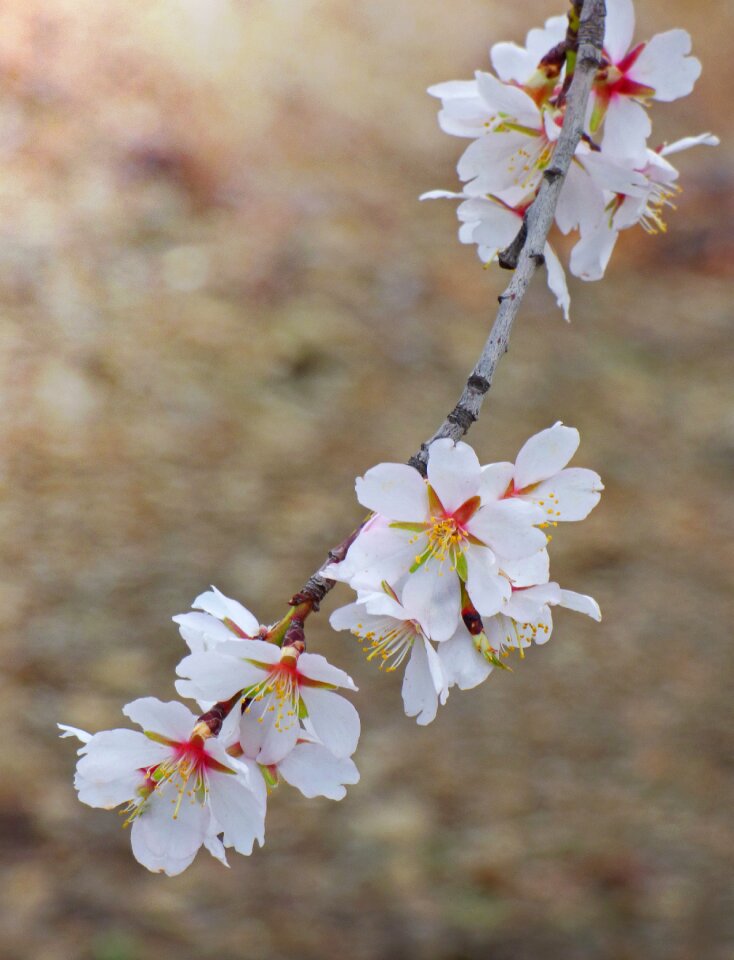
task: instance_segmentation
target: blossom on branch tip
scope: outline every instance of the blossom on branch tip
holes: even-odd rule
[[[202,845],[225,864],[224,847],[231,846],[239,853],[250,854],[255,841],[264,844],[265,788],[261,780],[252,777],[246,766],[228,754],[221,741],[198,730],[196,717],[183,704],[143,697],[126,705],[122,712],[145,732],[124,729],[106,730],[92,736],[62,725],[62,736],[76,735],[82,740],[75,778],[79,799],[90,806],[110,809],[124,803],[125,826],[130,825],[133,854],[147,869],[173,876],[187,868]]]
[[[341,687],[356,691],[357,687],[345,672],[333,666],[321,655],[300,652],[292,646],[282,647],[260,640],[243,639],[221,642],[215,650],[188,655],[178,664],[176,688],[181,696],[208,701],[225,701],[241,692],[246,711],[256,717],[265,729],[260,762],[266,764],[277,763],[294,747],[299,737],[300,719],[306,718],[321,742],[338,758],[349,757],[355,751],[360,731],[359,717],[353,705],[334,690]]]

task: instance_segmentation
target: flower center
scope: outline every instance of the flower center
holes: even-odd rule
[[[298,720],[300,701],[299,682],[295,659],[287,658],[276,664],[265,679],[247,691],[246,696],[249,701],[245,710],[258,714],[258,722],[264,722],[266,717],[271,714],[276,729],[280,732],[288,730]]]
[[[428,547],[431,556],[442,562],[450,556],[453,560],[457,552],[461,552],[460,546],[465,538],[465,533],[454,517],[445,517],[439,518],[431,517],[431,526],[427,529]]]
[[[161,796],[170,784],[174,794],[171,798],[173,819],[177,819],[184,796],[188,797],[191,803],[198,802],[203,805],[206,801],[208,790],[206,770],[209,766],[216,767],[220,765],[206,754],[203,740],[197,736],[186,742],[172,743],[173,755],[155,766],[140,769],[142,781],[137,789],[138,799],[131,800],[121,813],[128,815],[123,826],[128,826],[145,810],[149,798],[155,793]]]

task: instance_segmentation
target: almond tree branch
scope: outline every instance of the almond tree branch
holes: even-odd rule
[[[600,63],[604,34],[605,0],[573,0],[571,16],[579,16],[578,34],[572,43],[576,53],[572,79],[567,95],[563,126],[553,154],[552,163],[544,172],[538,195],[528,211],[518,236],[505,254],[518,247],[515,272],[507,288],[499,298],[499,307],[496,318],[478,361],[468,379],[458,402],[435,433],[408,462],[425,476],[429,446],[436,439],[447,437],[455,441],[463,437],[479,415],[486,394],[490,388],[499,359],[507,352],[511,329],[536,268],[544,263],[544,246],[553,221],[558,200],[575,151],[583,132],[586,110],[593,82]],[[315,610],[336,582],[321,574],[322,568],[311,576],[300,592],[292,598],[292,606]],[[327,563],[341,560],[360,530],[355,530],[342,544],[330,551]]]

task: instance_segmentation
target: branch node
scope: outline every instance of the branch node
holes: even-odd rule
[[[519,257],[527,238],[528,231],[527,216],[525,215],[519,230],[512,242],[503,250],[498,253],[498,262],[500,267],[504,269],[514,270],[517,266]]]
[[[471,389],[481,394],[486,394],[490,388],[491,385],[489,380],[485,377],[477,374],[472,374],[467,381],[467,386]]]

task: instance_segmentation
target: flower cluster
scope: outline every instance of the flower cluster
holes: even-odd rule
[[[561,605],[600,620],[599,607],[592,598],[565,590],[549,580],[548,530],[559,522],[583,520],[598,502],[603,485],[597,473],[587,469],[566,467],[579,445],[578,431],[558,423],[527,440],[513,463],[495,463],[482,467],[470,445],[445,439],[434,441],[429,448],[426,479],[410,465],[381,463],[356,481],[358,501],[373,512],[342,562],[327,567],[327,576],[348,582],[357,593],[357,601],[332,613],[332,627],[349,630],[365,644],[368,658],[393,671],[407,660],[402,690],[405,711],[422,725],[430,722],[454,685],[466,690],[482,682],[515,649],[522,658],[527,645],[548,641],[552,627],[550,606]]]
[[[126,705],[122,713],[144,730],[115,729],[94,734],[60,724],[64,736],[75,736],[82,741],[74,784],[82,803],[109,809],[124,804],[125,826],[131,826],[132,853],[149,870],[173,876],[187,868],[202,845],[226,865],[226,847],[248,856],[256,840],[263,846],[267,794],[283,779],[308,798],[319,796],[339,800],[346,794],[345,785],[356,783],[360,777],[351,758],[360,734],[359,718],[352,704],[334,692],[337,687],[357,690],[351,678],[318,655],[302,652],[300,644],[279,646],[262,638],[270,635],[244,606],[213,589],[196,598],[193,612],[174,617],[191,652],[179,665],[178,693],[196,699],[203,715],[198,718],[182,703],[143,698]]]
[[[646,109],[651,101],[670,102],[690,94],[701,71],[700,61],[690,55],[691,39],[685,30],[673,29],[633,46],[635,20],[632,0],[608,0],[602,63],[594,81],[585,127],[556,209],[554,221],[564,235],[576,230],[580,236],[570,254],[570,272],[586,281],[602,278],[620,231],[639,224],[649,233],[665,232],[664,212],[679,191],[678,172],[667,157],[698,144],[716,145],[719,139],[708,133],[650,148],[651,123]],[[430,87],[428,92],[441,100],[439,124],[446,133],[471,140],[457,164],[462,192],[436,190],[423,194],[422,199],[459,198],[460,242],[477,245],[480,259],[489,264],[513,241],[540,187],[543,172],[551,166],[565,111],[569,77],[566,16],[548,18],[543,28],[529,31],[525,47],[502,41],[489,50],[494,73],[477,71],[474,80],[446,82]],[[544,251],[549,286],[565,316],[569,317],[570,300],[562,264],[548,243]]]

